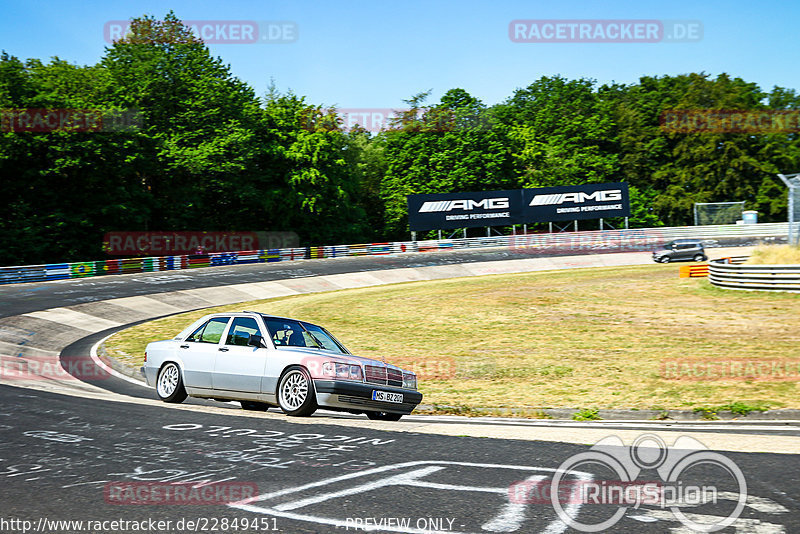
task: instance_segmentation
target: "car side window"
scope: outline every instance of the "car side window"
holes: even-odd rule
[[[264,319],[270,334],[270,336],[275,346],[306,346],[303,328],[298,321],[275,319]]]
[[[202,334],[202,332],[208,323],[206,323],[208,322],[204,323],[199,327],[190,335],[185,339],[185,341],[192,342],[198,342]]]
[[[247,347],[250,335],[262,335],[257,323],[255,319],[251,317],[238,317],[234,318],[229,330],[225,345],[246,346]]]
[[[211,319],[196,330],[185,341],[217,344],[220,340],[229,320],[229,317],[217,317]]]

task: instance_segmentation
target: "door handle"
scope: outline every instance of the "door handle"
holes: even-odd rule
[[[226,352],[230,350],[226,347],[221,347],[217,350],[224,352]]]
[[[188,349],[189,347],[189,345],[181,345],[180,348],[184,349]]]

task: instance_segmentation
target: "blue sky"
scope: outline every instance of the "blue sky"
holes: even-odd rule
[[[105,23],[148,14],[161,18],[171,9],[183,20],[211,20],[289,21],[297,25],[298,39],[288,44],[210,44],[211,53],[230,65],[233,74],[251,85],[262,96],[273,78],[279,90],[291,89],[313,103],[351,108],[397,108],[412,95],[432,88],[431,103],[452,87],[461,87],[491,106],[544,75],[562,75],[569,78],[591,78],[601,82],[635,83],[640,76],[705,72],[715,75],[726,72],[769,89],[776,85],[800,90],[800,70],[797,66],[797,28],[800,21],[800,2],[788,1],[594,1],[485,0],[323,1],[226,0],[222,2],[179,0],[167,2],[147,1],[0,1],[0,48],[17,57],[47,59],[54,56],[79,64],[95,64],[109,45],[102,34]],[[625,19],[691,20],[703,23],[703,39],[682,43],[513,43],[507,34],[510,21],[520,19],[550,20]]]

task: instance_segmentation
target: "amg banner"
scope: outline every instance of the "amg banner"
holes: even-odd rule
[[[574,186],[562,186],[528,189],[437,194],[407,195],[410,231],[418,231],[471,227],[498,226],[539,222],[625,217],[630,215],[628,183],[605,183]]]
[[[563,186],[529,189],[523,189],[524,211],[524,223],[626,217],[630,215],[628,183],[605,183],[603,184],[586,184],[578,186]]]
[[[502,190],[498,191],[408,195],[407,200],[410,231],[490,226],[504,226],[521,223],[522,197],[520,190]]]

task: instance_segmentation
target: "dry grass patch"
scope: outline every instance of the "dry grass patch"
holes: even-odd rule
[[[297,296],[228,306],[172,317],[138,326],[113,336],[106,344],[115,353],[141,354],[147,341],[172,337],[195,318],[212,311],[249,309],[316,322],[330,329],[353,353],[385,360],[419,370],[421,388],[427,404],[502,409],[525,407],[538,408],[568,407],[681,409],[742,401],[800,409],[796,382],[752,382],[734,381],[692,382],[668,380],[661,377],[661,362],[666,359],[756,358],[773,359],[800,358],[800,332],[796,327],[800,295],[786,294],[776,295],[727,291],[712,287],[705,279],[679,279],[675,265],[648,265],[642,266],[571,270],[411,283]]]
[[[754,249],[746,263],[753,265],[784,265],[788,264],[792,265],[796,265],[800,264],[800,247],[788,245],[760,245]]]

